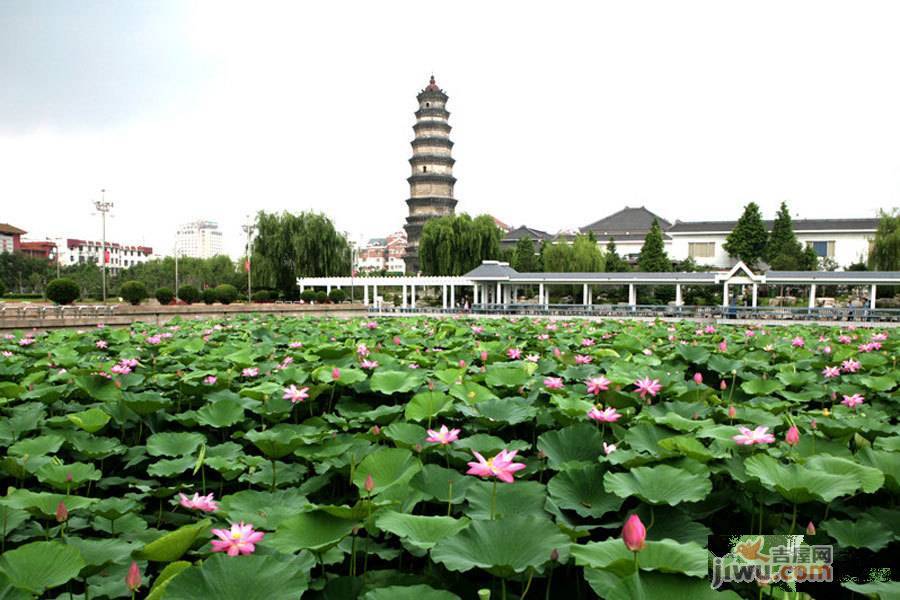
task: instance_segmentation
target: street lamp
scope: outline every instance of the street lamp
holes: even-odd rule
[[[179,253],[178,242],[179,238],[179,234],[176,230],[176,235],[174,249],[175,271],[175,301],[177,306],[179,300],[178,296],[179,282],[179,276],[178,265]]]
[[[252,289],[251,270],[252,266],[251,259],[251,241],[252,235],[256,228],[255,224],[250,222],[241,226],[247,237],[246,246],[246,257],[245,268],[247,272],[248,298],[248,303],[252,302]],[[250,218],[248,214],[247,218]]]
[[[101,250],[102,278],[102,299],[105,304],[107,295],[106,271],[107,267],[106,230],[106,215],[113,207],[113,202],[105,200],[105,189],[101,189],[101,199],[94,202],[95,208],[101,214],[102,220],[102,246]]]

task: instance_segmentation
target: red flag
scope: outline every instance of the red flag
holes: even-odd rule
[[[249,258],[245,260],[244,268],[245,266],[245,272],[249,272],[250,270],[251,263]]]
[[[107,263],[107,265],[110,261],[110,252],[109,250],[105,250],[104,255],[104,263]]]

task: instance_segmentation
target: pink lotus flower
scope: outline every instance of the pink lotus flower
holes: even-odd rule
[[[364,357],[368,356],[370,352],[368,348],[365,343],[360,343],[357,347],[356,351],[359,356]]]
[[[421,367],[416,363],[410,363],[409,366],[410,369],[417,369]]]
[[[378,326],[377,322],[373,321],[368,321],[370,322],[365,323],[365,327],[371,330],[376,329]]]
[[[760,426],[752,430],[746,427],[739,427],[740,434],[733,436],[733,440],[739,445],[744,445],[748,446],[756,444],[771,443],[775,441],[774,435],[767,433],[769,427]]]
[[[1,355],[5,357],[9,357],[13,356],[13,353],[9,351],[2,351]]]
[[[811,521],[807,524],[806,533],[808,535],[816,535],[816,529],[813,522]]]
[[[203,383],[207,385],[214,385],[217,381],[217,377],[213,375],[209,375],[203,379]]]
[[[607,391],[610,381],[606,377],[601,375],[601,376],[589,378],[586,382],[588,394],[599,395],[601,391]]]
[[[395,345],[401,345],[401,340],[400,336],[394,336],[392,339],[392,343]]]
[[[100,349],[105,349],[108,347],[108,343],[104,340],[98,340],[95,342],[95,346]]]
[[[839,343],[844,344],[848,344],[852,343],[852,339],[850,336],[846,335],[840,335],[838,339]]]
[[[57,522],[62,523],[66,522],[69,516],[69,512],[66,505],[63,501],[60,501],[56,507],[55,516]]]
[[[641,398],[643,399],[648,393],[651,397],[655,397],[662,387],[657,378],[652,380],[648,376],[643,379],[637,379],[634,383]]]
[[[556,390],[564,388],[562,379],[558,377],[547,377],[544,381],[544,386],[548,389]]]
[[[303,345],[303,343],[298,341],[294,341],[289,343],[289,347],[292,348],[296,349],[297,348],[301,348]]]
[[[509,358],[515,360],[521,358],[522,353],[520,349],[516,348],[509,348],[506,353]]]
[[[693,376],[693,381],[698,385],[702,384],[703,382],[703,378],[702,373],[698,372],[696,372]]]
[[[249,367],[242,370],[242,376],[247,377],[256,377],[259,373],[259,369],[256,367]]]
[[[140,588],[142,581],[142,577],[141,572],[136,562],[132,560],[125,579],[126,585],[130,592],[134,592]]]
[[[254,530],[252,524],[244,524],[244,522],[238,523],[233,523],[230,530],[217,529],[213,529],[212,533],[221,539],[211,541],[213,552],[226,552],[228,556],[234,557],[240,554],[249,555],[255,551],[255,544],[261,541],[265,533]]]
[[[628,550],[635,552],[640,551],[645,547],[646,529],[639,517],[635,514],[631,514],[624,525],[622,532],[622,538]]]
[[[826,378],[835,378],[840,376],[840,369],[835,366],[827,366],[822,370],[822,375]]]
[[[885,332],[877,332],[879,333],[875,333],[871,336],[871,340],[874,341],[878,342],[885,341],[888,339],[888,334]]]
[[[538,363],[540,358],[538,354],[530,354],[525,357],[526,361],[534,363]]]
[[[615,422],[620,419],[622,415],[613,407],[607,407],[606,409],[602,410],[595,406],[587,414],[588,418],[599,422],[610,423]]]
[[[603,442],[602,445],[604,453],[607,456],[616,451],[617,448],[615,444],[608,444],[605,442]]]
[[[575,363],[580,365],[589,364],[593,361],[591,356],[577,354],[575,357]]]
[[[822,352],[827,355],[831,354],[832,350],[831,346],[826,345],[826,346],[822,348]]]
[[[295,404],[309,398],[308,387],[298,388],[293,383],[290,386],[284,389],[283,399],[288,400],[293,404]]]
[[[549,334],[543,333],[537,335],[537,339],[543,341],[549,340],[550,338]]]
[[[365,359],[360,364],[361,368],[366,369],[372,370],[378,367],[379,363],[376,361]]]
[[[460,429],[448,429],[446,425],[441,425],[440,429],[437,431],[430,429],[427,430],[428,436],[426,439],[427,442],[436,443],[443,445],[448,445],[458,440],[458,436],[460,432]]]
[[[848,359],[843,361],[841,366],[841,370],[848,373],[855,373],[860,370],[861,366],[860,362],[853,359]]]
[[[199,493],[195,493],[191,498],[180,492],[180,505],[186,508],[199,510],[205,512],[213,512],[219,509],[218,503],[213,500],[214,496],[212,492],[204,496],[200,496]]]
[[[364,483],[364,488],[367,493],[371,493],[374,489],[375,485],[374,480],[371,474],[368,474]]]
[[[723,391],[727,389],[727,383],[725,380],[721,380],[720,383],[719,387],[721,391]]]
[[[468,462],[469,469],[466,473],[482,477],[494,477],[506,483],[511,483],[514,481],[513,474],[518,471],[525,468],[525,464],[512,462],[518,451],[508,451],[504,449],[495,456],[489,459],[485,459],[479,452],[472,451],[478,462]]]
[[[336,381],[336,380],[340,379],[341,373],[339,368],[335,367],[334,367],[331,372],[332,379]]]
[[[131,373],[132,369],[126,365],[116,364],[109,369],[114,373],[118,374],[123,375]]]
[[[146,338],[146,343],[150,345],[157,345],[161,343],[161,339],[163,339],[158,335],[154,335]]]
[[[594,346],[596,341],[591,338],[585,338],[581,340],[581,344],[583,347],[587,347]]]
[[[735,418],[736,414],[736,410],[734,406],[730,405],[727,411],[728,416],[732,419]]]
[[[727,352],[728,346],[727,347],[727,342],[726,340],[722,340],[718,345],[718,350],[721,352]]]
[[[562,353],[558,347],[554,347],[552,350],[554,357],[559,358],[562,356]]]
[[[755,331],[749,329],[745,331],[745,336],[749,338],[755,337],[756,333]]]
[[[488,357],[488,352],[482,350],[479,356],[481,361],[484,363],[487,361]]]
[[[865,399],[862,395],[857,393],[850,396],[844,395],[841,403],[852,409],[854,409],[859,405],[863,404]]]
[[[793,424],[788,430],[785,436],[785,441],[788,445],[793,446],[799,443],[800,436],[798,428]]]
[[[704,333],[707,334],[713,334],[717,331],[715,327],[711,325],[707,325],[704,329]]]
[[[644,348],[642,351],[643,354],[647,356],[651,356],[653,354],[652,350],[648,348]]]
[[[18,342],[20,346],[27,346],[32,344],[36,341],[34,339],[29,337],[21,338]]]
[[[474,325],[471,327],[471,331],[475,334],[480,334],[484,332],[484,328],[482,326]]]

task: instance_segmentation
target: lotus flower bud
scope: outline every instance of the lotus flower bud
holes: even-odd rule
[[[816,419],[811,419],[810,424],[811,429],[815,430],[816,428],[817,430],[817,423]]]
[[[336,381],[336,380],[340,379],[341,373],[340,369],[336,367],[334,367],[331,372],[332,379]]]
[[[482,362],[486,362],[488,357],[488,355],[487,351],[481,351],[480,356],[480,358]]]
[[[807,524],[806,530],[806,534],[809,535],[816,535],[816,529],[813,522],[811,521]]]
[[[461,368],[465,368],[466,366],[466,361],[462,359],[460,359],[458,363],[460,369]]]
[[[703,383],[703,378],[702,373],[698,372],[696,372],[693,376],[693,380],[695,383],[699,385]]]
[[[57,522],[62,523],[67,521],[69,513],[67,508],[64,502],[60,501],[57,505],[55,515]]]
[[[136,562],[132,561],[127,573],[125,580],[127,586],[130,591],[134,592],[141,586],[142,578],[140,570]]]
[[[793,446],[799,443],[799,439],[800,437],[798,428],[794,425],[792,425],[787,432],[785,436],[785,441],[788,445]]]
[[[734,406],[730,405],[728,409],[728,415],[731,419],[735,418],[736,414],[736,410]]]
[[[371,493],[375,486],[374,481],[370,473],[366,478],[364,486],[366,492]]]
[[[622,538],[625,544],[628,549],[635,552],[643,549],[645,544],[646,534],[646,529],[639,517],[635,514],[631,514],[624,525],[622,532]]]
[[[381,431],[381,428],[376,424],[370,430],[372,434],[376,436],[380,435]]]
[[[556,563],[559,559],[559,553],[557,549],[553,548],[551,551],[550,556],[550,560]]]
[[[727,383],[725,380],[721,380],[719,386],[721,391],[722,390],[723,391],[727,389]]]

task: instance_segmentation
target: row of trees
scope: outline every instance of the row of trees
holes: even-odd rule
[[[727,236],[724,247],[731,257],[738,258],[753,269],[765,261],[773,270],[817,270],[819,266],[819,258],[811,245],[805,247],[797,240],[793,228],[793,223],[786,203],[782,201],[771,231],[767,231],[758,205],[752,202],[747,205],[731,233]]]
[[[419,242],[419,259],[422,272],[427,275],[462,275],[478,266],[484,260],[501,259],[500,249],[501,231],[497,226],[493,218],[488,215],[482,215],[472,218],[466,214],[446,216],[430,220],[424,225]]]

